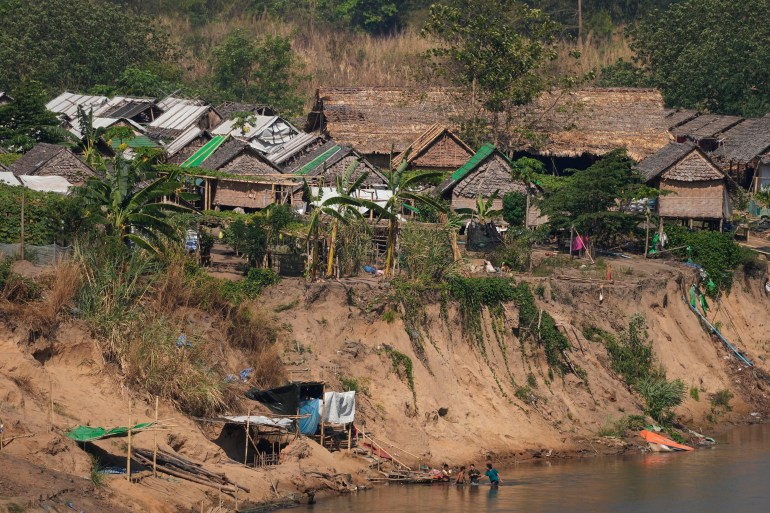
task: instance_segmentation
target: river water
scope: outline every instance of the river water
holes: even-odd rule
[[[385,486],[344,497],[323,500],[313,506],[300,506],[316,513],[463,513],[468,512],[521,513],[649,513],[770,513],[770,425],[753,425],[736,428],[720,438],[718,446],[686,453],[657,453],[629,456],[590,458],[578,461],[526,464],[500,470],[502,484],[497,490],[488,486],[462,487],[446,484]]]

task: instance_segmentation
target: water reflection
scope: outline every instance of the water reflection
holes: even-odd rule
[[[338,499],[328,499],[312,507],[314,513],[381,513],[389,512],[442,513],[478,512],[499,513],[523,512],[530,513],[644,513],[652,511],[686,513],[764,513],[770,509],[770,490],[767,486],[767,477],[770,473],[770,426],[755,425],[738,428],[723,438],[718,446],[689,453],[663,453],[547,464],[527,464],[499,471],[503,482],[499,488],[487,486],[458,486],[447,484],[410,486],[394,485]]]

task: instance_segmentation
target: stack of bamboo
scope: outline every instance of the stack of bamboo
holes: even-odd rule
[[[212,472],[206,469],[200,464],[187,459],[177,454],[158,449],[157,454],[157,471],[179,478],[221,490],[227,493],[236,493],[237,488],[249,493],[249,489],[228,479],[225,474]],[[135,449],[132,456],[138,462],[149,467],[153,467],[153,450]]]

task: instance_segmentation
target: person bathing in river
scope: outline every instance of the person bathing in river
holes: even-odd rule
[[[459,471],[457,474],[455,484],[460,485],[464,485],[465,483],[466,471],[466,467],[465,466],[461,466]]]
[[[470,464],[470,467],[468,471],[468,476],[470,480],[470,484],[477,485],[480,477],[480,471],[476,468],[475,464]]]
[[[490,485],[494,487],[499,485],[499,479],[498,470],[494,469],[491,463],[486,464],[487,469],[485,475],[490,479]]]
[[[451,470],[448,465],[448,464],[444,463],[442,467],[442,481],[450,481],[451,477]]]

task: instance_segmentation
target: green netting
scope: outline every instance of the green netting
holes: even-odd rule
[[[117,427],[107,430],[101,427],[78,426],[67,433],[68,437],[79,442],[83,442],[92,441],[104,438],[119,436],[127,436],[128,432],[128,427]],[[154,422],[147,422],[138,424],[131,428],[132,433],[146,429],[154,424]]]

